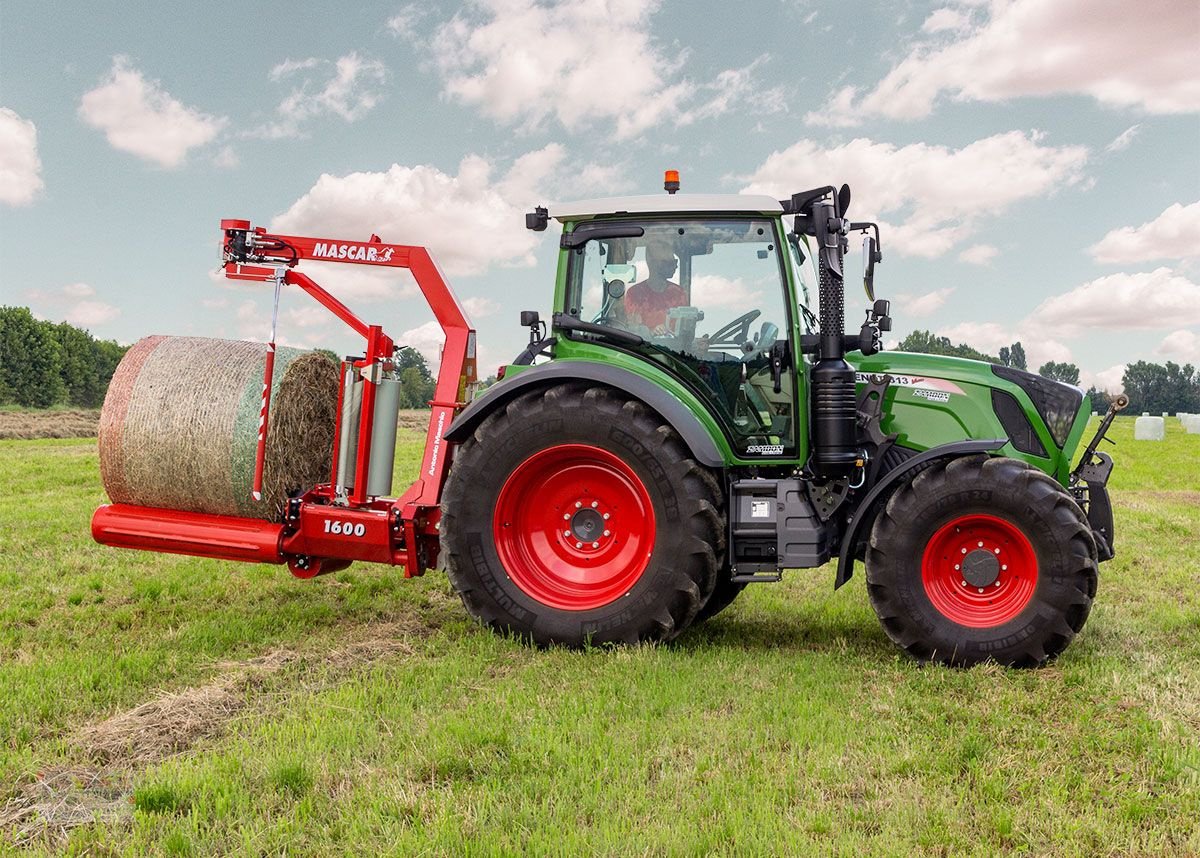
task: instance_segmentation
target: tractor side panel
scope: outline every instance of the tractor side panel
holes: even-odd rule
[[[987,363],[956,358],[889,351],[865,358],[858,353],[846,356],[859,374],[860,391],[869,374],[889,374],[893,379],[884,400],[882,430],[886,433],[896,433],[898,445],[920,451],[965,440],[980,440],[1010,437],[993,408],[992,390],[1000,390],[1016,399],[1026,414],[1032,416],[1030,422],[1047,455],[1043,457],[1018,450],[1010,441],[1000,450],[1000,454],[1024,461],[1060,480],[1065,479],[1069,456],[1060,451],[1027,395],[1018,386],[997,377]],[[1081,430],[1077,426],[1066,446],[1071,452]]]

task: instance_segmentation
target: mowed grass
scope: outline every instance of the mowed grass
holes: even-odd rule
[[[282,569],[100,548],[89,539],[89,514],[102,500],[94,441],[0,441],[0,469],[7,479],[0,514],[0,819],[16,820],[0,833],[0,847],[81,854],[581,854],[1102,855],[1200,854],[1200,436],[1185,436],[1172,418],[1165,443],[1132,442],[1132,418],[1121,418],[1114,433],[1118,557],[1103,567],[1097,604],[1083,633],[1056,663],[1042,670],[922,668],[897,652],[883,635],[868,604],[861,574],[835,594],[831,568],[790,572],[780,584],[752,586],[731,609],[670,646],[540,652],[483,631],[469,621],[441,572],[408,581],[392,568],[362,565],[306,583]],[[110,717],[152,701],[195,710],[210,727],[177,731],[162,746],[100,753],[94,737]],[[407,428],[398,452],[398,488],[418,469],[422,435]],[[82,808],[84,824],[67,823],[62,807]],[[36,794],[40,815],[15,813]]]

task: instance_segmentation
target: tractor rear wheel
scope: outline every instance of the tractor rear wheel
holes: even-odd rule
[[[866,558],[867,581],[871,602],[889,638],[919,660],[966,666],[989,660],[1012,666],[1038,666],[1061,653],[1085,624],[1097,587],[1097,550],[1086,517],[1069,493],[1051,477],[1016,459],[973,456],[935,463],[895,491],[874,523]]]
[[[470,614],[487,626],[543,645],[670,640],[688,626],[713,590],[725,533],[715,478],[693,460],[679,436],[648,407],[609,388],[572,383],[535,390],[496,409],[457,450],[443,496],[441,528],[446,571]]]

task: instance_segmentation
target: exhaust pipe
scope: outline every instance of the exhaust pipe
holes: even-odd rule
[[[844,305],[845,299],[843,271],[844,233],[840,226],[844,205],[821,199],[813,204],[811,220],[818,246],[820,337],[819,359],[811,372],[813,436],[813,457],[815,468],[820,475],[832,478],[846,477],[851,473],[859,457],[857,431],[857,410],[854,369],[845,361]],[[848,203],[849,193],[844,187],[841,196]]]

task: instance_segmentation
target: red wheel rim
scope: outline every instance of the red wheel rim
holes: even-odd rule
[[[582,444],[563,444],[538,452],[521,463],[507,479],[497,499],[493,525],[494,541],[500,560],[512,581],[529,596],[552,607],[570,610],[587,610],[607,605],[627,593],[646,570],[654,544],[655,520],[651,500],[643,482],[623,460],[602,448]]]
[[[922,562],[922,579],[926,593],[935,608],[948,619],[966,627],[987,628],[1001,625],[1017,617],[1031,601],[1037,584],[1038,572],[1037,558],[1031,543],[1019,528],[1005,519],[986,514],[972,514],[954,518],[939,529],[927,543]]]

